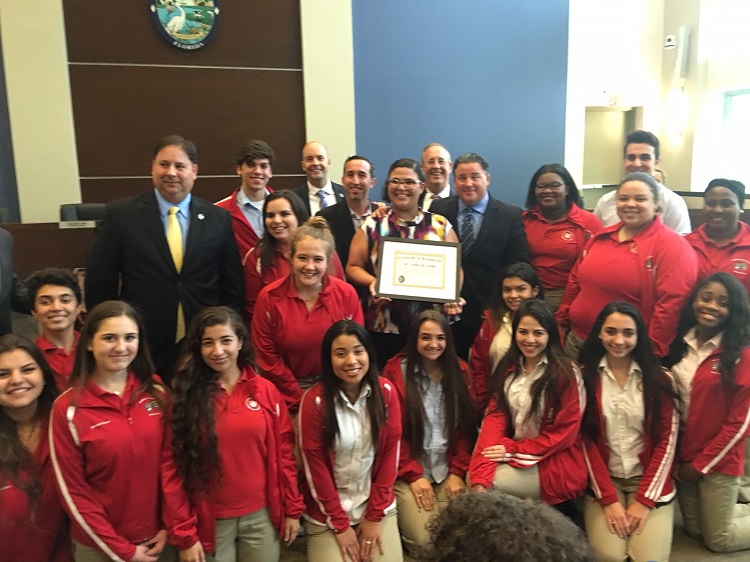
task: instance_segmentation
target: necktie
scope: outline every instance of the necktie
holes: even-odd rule
[[[325,208],[329,206],[327,201],[326,200],[326,195],[325,190],[322,189],[318,190],[317,195],[320,199],[320,207],[321,209]]]
[[[462,254],[466,255],[474,242],[474,220],[473,211],[467,208],[462,220],[460,233],[462,245]]]
[[[182,232],[181,227],[176,215],[179,210],[178,206],[174,206],[169,209],[169,214],[167,224],[167,242],[177,271],[180,272],[183,264],[183,253]],[[185,336],[185,322],[183,309],[181,303],[178,303],[176,330],[176,337],[175,341],[179,341]]]

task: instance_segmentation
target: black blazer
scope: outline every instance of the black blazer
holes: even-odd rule
[[[137,308],[143,315],[151,348],[157,367],[164,366],[164,358],[174,354],[178,303],[182,303],[186,324],[204,307],[223,305],[242,311],[244,302],[243,273],[229,212],[195,196],[191,199],[189,228],[181,273],[177,272],[168,246],[154,191],[142,194],[107,204],[105,217],[98,227],[88,255],[85,286],[86,302],[89,310],[102,301],[121,298]]]
[[[462,266],[464,273],[464,282],[461,295],[467,302],[461,315],[462,319],[456,326],[462,325],[465,332],[462,337],[470,345],[482,322],[482,315],[502,271],[508,265],[518,262],[528,262],[530,257],[528,244],[521,216],[521,209],[504,203],[490,196],[487,208],[477,238],[467,254],[462,256]],[[461,236],[458,218],[458,196],[453,196],[432,202],[429,212],[445,216],[453,226],[460,241]],[[461,345],[467,345],[464,340]]]
[[[334,236],[336,244],[336,250],[343,266],[346,267],[348,260],[349,251],[352,239],[355,233],[354,226],[351,219],[350,212],[347,202],[345,200],[321,210],[316,214],[326,219]],[[374,211],[378,206],[370,202],[370,208]]]
[[[11,234],[4,229],[0,229],[0,336],[7,334],[12,332],[12,324],[11,309],[28,314],[29,310],[29,304],[25,285],[19,281],[14,272],[13,257],[13,240]]]
[[[310,202],[309,201],[309,192],[307,183],[302,184],[302,185],[295,187],[292,191],[300,197],[308,213],[311,214]],[[332,182],[331,181],[333,190],[336,200],[336,204],[345,201],[345,193],[342,185]]]

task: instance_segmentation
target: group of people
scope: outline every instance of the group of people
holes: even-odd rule
[[[747,292],[748,226],[739,222],[745,187],[733,180],[715,179],[704,192],[706,223],[687,236],[677,231],[688,213],[651,173],[658,162],[658,138],[638,130],[625,141],[625,178],[594,214],[581,209],[577,184],[561,164],[545,164],[532,175],[524,212],[489,195],[489,163],[473,152],[454,159],[439,143],[426,146],[421,161],[399,158],[388,169],[382,204],[371,203],[369,192],[376,183],[373,163],[361,155],[346,159],[341,187],[327,179],[330,162],[323,144],[311,141],[302,150],[307,183],[294,190],[270,190],[274,152],[264,141],[248,141],[236,159],[242,186],[215,206],[190,194],[198,172],[195,146],[178,136],[164,137],[154,149],[152,192],[109,204],[88,256],[85,288],[87,315],[77,331],[83,300],[78,280],[67,270],[45,269],[25,281],[33,314],[43,331],[36,344],[11,333],[0,338],[0,540],[12,559],[67,560],[276,560],[304,525],[308,560],[401,560],[403,551],[429,556],[434,516],[460,496],[492,490],[544,502],[576,520],[581,509],[591,547],[602,560],[667,560],[671,549],[674,499],[678,496],[687,532],[721,553],[750,547],[750,487],[745,488],[745,442],[750,424],[750,308]],[[381,297],[376,290],[381,239],[388,237],[461,243],[462,289],[456,301],[437,304]]]

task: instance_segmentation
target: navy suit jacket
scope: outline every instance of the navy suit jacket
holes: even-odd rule
[[[229,212],[193,195],[190,206],[190,220],[182,269],[178,272],[172,259],[154,192],[150,192],[109,203],[106,208],[105,217],[98,227],[88,255],[85,288],[86,302],[89,310],[102,301],[122,298],[140,311],[145,321],[148,337],[157,367],[165,367],[175,349],[176,321],[178,304],[182,303],[186,325],[203,307],[225,305],[242,312],[244,301],[243,273]]]
[[[351,219],[350,210],[345,200],[321,210],[316,214],[325,218],[328,223],[336,243],[336,250],[343,266],[347,265],[350,246],[355,233],[354,226]],[[370,210],[375,210],[378,206],[370,202]]]
[[[309,191],[307,183],[302,184],[302,185],[295,187],[292,191],[299,196],[307,210],[308,214],[311,214],[311,211],[309,197]],[[342,185],[332,182],[331,181],[333,190],[336,200],[336,204],[345,201],[345,193]]]

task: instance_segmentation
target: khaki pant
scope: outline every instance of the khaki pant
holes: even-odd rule
[[[271,562],[279,560],[280,550],[280,543],[277,532],[271,521],[267,508],[239,517],[216,520],[216,553],[207,559],[213,562]]]
[[[731,476],[718,473],[712,473],[695,482],[678,483],[678,496],[683,519],[687,532],[694,537],[702,537],[704,543],[712,551],[726,553],[750,548],[750,504],[738,504],[738,496],[742,477]]]
[[[583,344],[585,340],[578,336],[571,330],[568,334],[564,347],[563,351],[565,355],[569,358],[574,361],[578,361],[578,355]]]
[[[84,545],[72,540],[73,548],[73,557],[75,562],[110,562],[112,559],[97,548]],[[176,549],[168,543],[159,558],[159,562],[178,562],[179,557]],[[129,560],[125,562],[131,562]]]
[[[523,498],[529,498],[538,500],[541,499],[538,469],[536,465],[531,467],[522,469],[516,468],[504,463],[499,463],[493,480],[492,489],[504,493]]]
[[[603,562],[626,560],[628,556],[634,562],[659,561],[669,561],[671,551],[674,515],[674,502],[652,509],[640,534],[635,534],[624,540],[609,530],[605,511],[598,501],[587,495],[584,499],[584,517],[587,535],[593,550]],[[641,477],[627,479],[612,478],[621,505],[626,508],[635,501],[635,496]]]
[[[544,288],[544,297],[543,299],[552,309],[555,313],[561,305],[564,292],[564,288]]]
[[[742,503],[750,503],[750,439],[745,440],[745,453],[744,476],[741,477],[738,501]]]
[[[307,535],[307,562],[349,562],[348,558],[344,561],[333,531],[326,526],[318,525],[305,520],[305,527]],[[396,510],[393,510],[382,519],[382,527],[381,540],[384,552],[382,556],[377,547],[373,544],[373,562],[403,562],[403,554],[399,535]]]
[[[433,484],[433,490],[437,501],[432,510],[426,511],[418,506],[410,487],[404,480],[397,480],[395,484],[395,493],[397,501],[398,523],[403,545],[410,553],[415,553],[418,547],[427,545],[429,537],[426,527],[427,522],[441,511],[449,501],[445,493],[445,479],[441,484]]]

